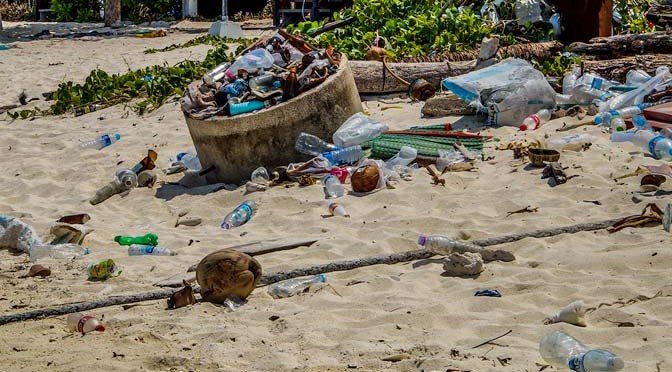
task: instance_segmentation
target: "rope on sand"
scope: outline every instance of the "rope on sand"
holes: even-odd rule
[[[393,264],[429,258],[437,254],[425,249],[420,249],[401,253],[373,256],[352,260],[340,261],[284,272],[269,273],[262,276],[261,283],[265,285],[297,277],[337,271],[344,271],[369,266],[383,264]],[[39,309],[23,313],[0,316],[0,325],[49,316],[56,316],[85,311],[104,307],[169,298],[177,290],[167,289],[127,295],[116,296],[94,301],[74,303],[45,309]],[[529,237],[540,238],[553,236],[568,233],[575,233],[583,231],[592,231],[605,229],[621,219],[613,219],[599,222],[585,223],[555,228],[543,229],[525,233],[508,235],[467,242],[455,241],[456,252],[475,251],[491,254],[490,258],[510,261],[508,254],[512,256],[511,252],[486,250],[482,247],[514,242]],[[200,292],[200,287],[194,285],[194,293]]]

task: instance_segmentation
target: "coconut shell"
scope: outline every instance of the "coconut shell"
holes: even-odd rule
[[[244,253],[230,249],[225,249],[211,253],[203,258],[196,268],[196,278],[201,288],[201,295],[205,301],[222,304],[228,298],[233,297],[237,297],[242,300],[249,296],[254,289],[261,278],[262,272],[261,266],[257,260],[250,256]]]
[[[375,190],[378,184],[380,175],[378,166],[371,164],[364,167],[359,168],[355,170],[351,177],[351,184],[353,191],[358,192],[369,192]]]
[[[46,277],[51,275],[51,271],[48,267],[38,264],[34,264],[36,265],[31,266],[28,273],[24,276],[22,277],[35,277],[37,276],[42,277]]]

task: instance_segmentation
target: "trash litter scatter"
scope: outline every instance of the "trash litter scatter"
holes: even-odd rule
[[[561,369],[567,369],[572,371],[595,372],[605,372],[618,371],[624,369],[624,363],[622,359],[614,354],[605,350],[597,349],[590,349],[571,336],[561,331],[556,330],[548,333],[543,337],[540,343],[540,353],[543,359],[552,366]]]
[[[233,61],[224,62],[209,71],[204,75],[200,86],[190,86],[180,101],[183,111],[194,118],[203,119],[217,115],[236,116],[269,108],[291,99],[319,85],[336,72],[342,56],[332,48],[318,49],[310,45],[300,37],[280,29],[272,37],[260,40]]]

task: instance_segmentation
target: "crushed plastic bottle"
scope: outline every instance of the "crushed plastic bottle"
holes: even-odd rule
[[[86,255],[90,253],[89,249],[76,244],[66,243],[68,244],[46,245],[42,245],[32,246],[29,250],[30,261],[36,261],[43,258],[70,259]]]
[[[75,332],[88,333],[93,331],[104,332],[105,328],[98,319],[91,316],[80,313],[72,313],[67,316],[66,321],[68,328],[71,332]]]
[[[622,370],[624,367],[624,363],[622,359],[609,351],[598,349],[589,349],[575,338],[561,331],[556,330],[548,333],[542,338],[539,348],[542,358],[552,366],[561,369],[568,369],[572,371],[583,372],[609,372]]]
[[[151,233],[149,233],[142,236],[126,236],[118,235],[120,236],[115,236],[114,241],[121,245],[129,245],[136,244],[147,245],[151,245],[155,246],[158,245],[158,235]]]
[[[313,275],[315,276],[295,278],[275,283],[269,286],[268,293],[275,298],[286,298],[302,292],[310,288],[313,284],[326,282],[326,276],[323,274]]]
[[[248,222],[255,213],[256,213],[257,207],[256,203],[250,200],[247,200],[240,205],[226,216],[223,221],[221,225],[222,229],[231,229],[242,225]]]

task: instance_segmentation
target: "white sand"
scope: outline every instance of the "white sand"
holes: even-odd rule
[[[478,278],[444,277],[439,259],[326,274],[330,286],[318,292],[275,301],[260,287],[249,297],[247,305],[232,313],[207,302],[167,312],[164,301],[147,302],[126,310],[116,306],[89,311],[107,325],[107,332],[83,336],[66,331],[65,316],[1,325],[0,370],[9,371],[109,369],[113,370],[342,371],[355,366],[356,370],[433,371],[540,371],[539,339],[549,330],[562,328],[591,346],[606,348],[623,357],[628,371],[672,371],[670,332],[672,302],[670,237],[660,226],[625,230],[612,234],[602,231],[525,240],[496,247],[514,252],[518,260],[509,263],[491,262]],[[26,256],[0,250],[0,314],[18,313],[65,303],[154,290],[152,283],[184,270],[210,252],[236,244],[285,237],[314,237],[320,240],[315,245],[257,257],[266,273],[340,260],[417,249],[418,234],[443,234],[454,238],[475,239],[638,214],[647,202],[636,204],[631,199],[640,186],[638,176],[614,182],[614,177],[633,171],[638,166],[661,162],[645,156],[630,144],[612,144],[597,127],[584,129],[599,138],[587,152],[564,152],[560,160],[572,178],[566,184],[551,188],[538,169],[528,169],[508,151],[487,150],[496,158],[480,163],[478,171],[445,174],[446,186],[434,186],[425,171],[418,171],[413,180],[365,197],[344,196],[340,201],[352,218],[322,218],[327,213],[321,186],[277,188],[244,196],[244,188],[201,195],[164,183],[181,177],[161,175],[154,189],[136,188],[126,197],[115,196],[95,207],[87,202],[97,189],[110,180],[118,166],[132,166],[152,148],[159,153],[158,165],[164,168],[177,152],[193,146],[178,104],[170,103],[140,118],[121,105],[79,117],[64,116],[40,118],[30,121],[1,121],[0,152],[3,162],[0,177],[0,213],[19,217],[43,234],[60,215],[89,212],[93,231],[84,242],[93,254],[75,262],[44,261],[53,271],[52,277],[19,279],[29,265]],[[194,34],[172,33],[167,37],[154,39],[116,38],[97,41],[63,40],[16,42],[17,49],[0,52],[0,81],[5,82],[0,105],[13,103],[24,89],[30,99],[55,88],[62,80],[82,81],[94,67],[116,73],[166,61],[173,64],[187,57],[202,58],[209,47],[203,46],[150,55],[141,54],[144,49],[188,41]],[[370,113],[394,129],[459,120],[455,118],[420,119],[420,104],[387,98],[364,103]],[[158,233],[162,245],[180,254],[173,257],[131,257],[111,239],[117,234]],[[589,314],[587,329],[563,324],[544,326],[542,320],[578,298],[599,309]],[[260,203],[259,211],[247,225],[227,232],[219,227],[223,216],[247,197]],[[83,269],[88,263],[111,257],[123,268],[123,275],[104,282],[87,282]],[[509,127],[483,131],[500,139],[558,137],[563,120],[557,120],[528,135]],[[103,150],[79,150],[78,142],[118,131],[123,135],[119,142]],[[174,227],[173,211],[183,209],[204,219],[199,227]],[[475,291],[487,288],[500,290],[502,298],[473,297]],[[514,332],[490,345],[471,347],[510,330]],[[505,215],[528,205],[539,208],[537,213]],[[409,358],[395,363],[380,358],[405,353]],[[670,200],[665,192],[652,199],[662,207]],[[631,302],[639,296],[652,296],[661,290],[660,298]],[[635,327],[618,327],[614,322],[633,322]],[[403,108],[381,109],[399,103]],[[602,205],[583,202],[598,199]]]

